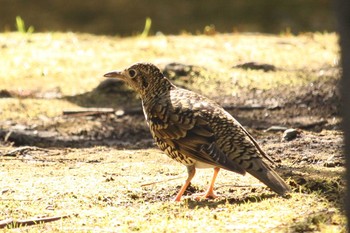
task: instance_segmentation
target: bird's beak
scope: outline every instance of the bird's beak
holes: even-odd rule
[[[119,71],[112,71],[110,72],[109,72],[103,75],[104,77],[113,78],[122,78],[124,77],[123,72]]]

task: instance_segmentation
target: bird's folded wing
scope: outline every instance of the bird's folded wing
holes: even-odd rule
[[[251,141],[255,146],[262,156],[270,162],[270,163],[275,164],[275,163],[270,156],[269,156],[264,152],[256,141],[251,135],[244,127],[239,124],[240,127],[243,132],[248,136]]]
[[[196,160],[233,171],[241,174],[245,174],[245,170],[237,163],[229,159],[225,153],[218,147],[214,133],[208,122],[201,116],[192,112],[177,111],[174,116],[163,114],[165,111],[153,111],[152,115],[149,119],[152,130],[156,137],[184,155]],[[161,108],[155,108],[161,110]]]

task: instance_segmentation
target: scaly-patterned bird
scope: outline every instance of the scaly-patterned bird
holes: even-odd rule
[[[208,189],[202,197],[207,198],[215,198],[214,184],[220,168],[241,174],[249,173],[265,184],[275,192],[283,196],[291,190],[283,180],[263,159],[273,162],[260,147],[255,140],[239,122],[215,102],[203,96],[188,90],[177,87],[169,81],[155,65],[148,63],[137,63],[122,71],[113,71],[105,74],[104,77],[118,78],[124,81],[134,89],[141,97],[144,114],[152,135],[158,147],[170,157],[186,166],[188,171],[188,178],[176,196],[174,201],[180,201],[182,196],[195,174],[196,168],[214,168],[214,174]]]

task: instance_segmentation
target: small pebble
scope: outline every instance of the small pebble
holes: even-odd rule
[[[286,130],[285,130],[282,136],[282,140],[286,141],[290,141],[296,138],[300,133],[298,130],[291,128]]]
[[[324,162],[324,167],[334,167],[337,165],[333,162],[326,162],[325,164]]]

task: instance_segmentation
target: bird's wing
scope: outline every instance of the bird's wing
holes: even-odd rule
[[[152,132],[157,139],[162,141],[181,153],[191,158],[196,160],[233,171],[241,174],[245,174],[245,170],[237,163],[229,159],[225,153],[220,149],[216,142],[216,137],[212,128],[209,123],[202,114],[198,111],[193,110],[193,108],[184,108],[182,105],[178,104],[174,106],[164,105],[159,104],[150,109],[150,113],[148,116],[148,121]]]
[[[275,163],[270,156],[269,156],[262,150],[260,146],[247,130],[242,126],[239,124],[240,127],[243,132],[248,136],[251,141],[255,146],[258,150],[262,156],[274,165]]]

